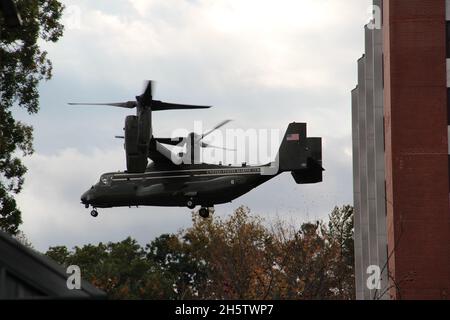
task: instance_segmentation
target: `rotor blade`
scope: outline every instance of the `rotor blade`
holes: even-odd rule
[[[143,105],[148,106],[152,104],[153,99],[152,97],[153,81],[149,80],[148,80],[144,82],[145,88],[143,93],[140,97],[140,101]]]
[[[206,143],[202,142],[201,145],[202,148],[211,148],[224,150],[229,151],[236,151],[236,149],[231,149],[223,147],[216,146]]]
[[[154,100],[153,102],[152,109],[153,111],[172,110],[178,110],[199,109],[204,109],[211,108],[211,106],[202,106],[198,105],[180,104],[163,102],[158,100]]]
[[[115,136],[115,138],[120,139],[125,139],[125,137],[123,136]]]
[[[111,106],[116,107],[127,108],[131,109],[137,106],[135,101],[127,101],[129,102],[111,103],[68,103],[69,105],[76,106]]]
[[[185,139],[181,137],[176,137],[178,138],[154,138],[157,142],[170,145],[174,145],[174,146],[178,145],[185,140]]]
[[[212,129],[203,134],[200,139],[202,139],[213,132],[214,131],[220,128],[233,120],[225,120],[218,124]]]

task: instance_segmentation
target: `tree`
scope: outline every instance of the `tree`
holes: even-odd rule
[[[73,251],[69,251],[65,246],[51,247],[45,254],[64,266],[73,265],[78,265],[82,273],[82,277],[97,287],[107,292],[109,298],[114,299],[157,299],[170,298],[173,291],[169,282],[161,276],[158,267],[146,258],[146,251],[134,239],[128,238],[123,241],[117,243],[113,243],[93,245],[89,244],[82,247],[75,247]]]
[[[287,282],[280,295],[284,299],[354,299],[354,262],[353,239],[353,209],[350,205],[340,208],[336,207],[329,216],[328,223],[320,221],[303,223],[297,231],[292,227],[278,227],[276,232],[283,248],[282,251],[285,257],[282,261],[281,268],[285,276],[283,282]]]
[[[65,247],[52,247],[46,254],[64,265],[76,264],[81,268],[83,277],[107,292],[110,298],[119,299],[322,299],[354,299],[353,252],[353,208],[349,206],[333,209],[327,223],[320,221],[304,223],[298,227],[278,221],[270,227],[259,217],[250,213],[249,208],[241,207],[224,220],[214,216],[209,219],[201,219],[194,212],[192,226],[175,234],[163,234],[143,247],[130,237],[122,242],[75,247],[71,252]]]
[[[16,120],[11,110],[15,104],[24,109],[30,114],[36,114],[39,109],[39,100],[38,85],[41,80],[49,80],[52,75],[52,63],[47,57],[47,52],[42,50],[38,44],[39,40],[55,42],[63,35],[63,25],[60,23],[64,6],[57,0],[17,0],[17,7],[23,22],[21,27],[11,29],[6,27],[2,16],[0,15],[0,166],[0,229],[15,235],[22,221],[20,212],[13,196],[20,192],[23,186],[26,169],[18,155],[19,151],[24,157],[33,153],[33,131],[32,127]]]
[[[197,215],[193,215],[193,226],[183,232],[183,240],[188,244],[189,254],[193,256],[193,261],[203,261],[207,281],[199,286],[199,297],[208,299],[263,299],[268,297],[272,288],[271,283],[274,277],[273,249],[272,236],[259,217],[250,215],[250,210],[245,207],[238,207],[230,217],[224,221],[218,218],[207,220],[201,219]]]
[[[146,246],[147,254],[147,258],[157,269],[159,274],[169,286],[172,290],[168,290],[165,298],[170,299],[193,299],[198,298],[199,294],[203,291],[204,285],[207,280],[207,267],[204,260],[199,259],[193,254],[192,245],[184,238],[180,235],[176,235],[164,234],[154,240]]]
[[[331,285],[337,297],[341,299],[355,299],[354,280],[354,226],[353,222],[354,210],[352,206],[347,205],[340,208],[336,207],[334,208],[329,217],[328,227],[323,229],[323,233],[331,245],[331,249],[334,254],[334,260],[332,264],[331,272],[334,277],[334,281]]]

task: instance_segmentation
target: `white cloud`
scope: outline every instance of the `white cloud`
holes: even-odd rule
[[[347,34],[349,26],[354,27],[354,34],[362,33],[362,24],[366,18],[366,1],[318,0],[286,0],[275,3],[267,0],[201,1],[158,0],[152,1],[129,0],[130,4],[139,14],[134,16],[132,9],[120,14],[102,11],[85,2],[81,3],[83,15],[80,29],[67,30],[66,38],[71,37],[74,42],[56,50],[63,50],[67,53],[65,64],[71,65],[75,73],[84,73],[83,77],[106,78],[123,84],[123,77],[128,78],[130,73],[144,77],[150,70],[159,72],[158,64],[177,66],[184,70],[182,63],[198,65],[199,69],[197,75],[225,85],[238,79],[240,84],[273,87],[306,88],[310,89],[338,87],[347,76],[338,71],[342,62],[353,63],[356,56],[350,58],[348,44],[352,39]],[[86,68],[98,72],[85,72]],[[113,61],[123,61],[119,65]]]

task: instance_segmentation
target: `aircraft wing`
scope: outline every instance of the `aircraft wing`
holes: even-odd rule
[[[166,147],[154,139],[151,139],[150,144],[150,146],[148,156],[155,164],[160,164],[170,166],[178,165],[182,163],[182,159],[175,155]]]

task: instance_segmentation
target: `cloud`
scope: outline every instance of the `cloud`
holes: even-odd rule
[[[196,67],[191,74],[201,83],[207,80],[218,86],[238,81],[238,85],[293,88],[340,88],[343,79],[350,79],[341,67],[351,65],[356,57],[348,58],[355,46],[352,36],[362,33],[362,24],[366,17],[366,9],[369,1],[311,0],[286,0],[275,3],[266,0],[228,1],[182,1],[168,0],[150,1],[130,0],[128,10],[117,13],[112,10],[106,11],[85,1],[77,2],[65,1],[69,4],[77,4],[82,12],[80,28],[73,30],[69,29],[63,42],[68,43],[53,50],[65,52],[64,68],[69,67],[75,74],[91,81],[101,78],[123,83],[123,77],[129,78],[130,72],[134,77],[141,74],[144,79],[151,70],[158,79],[170,77],[184,79],[185,64]],[[119,65],[113,61],[123,61]]]
[[[127,1],[116,2],[65,1],[67,5],[78,5],[82,14],[80,28],[67,30],[64,38],[58,44],[48,47],[54,64],[55,79],[41,87],[42,102],[53,121],[46,128],[57,128],[63,113],[70,113],[74,123],[80,123],[97,147],[106,147],[105,132],[112,136],[122,127],[124,112],[97,108],[96,113],[79,108],[76,113],[60,107],[71,100],[111,101],[129,100],[141,92],[142,80],[151,78],[158,80],[155,92],[156,98],[181,102],[215,105],[215,110],[156,114],[154,126],[162,134],[169,134],[165,129],[190,126],[193,121],[202,119],[212,124],[229,117],[242,121],[235,124],[245,128],[249,122],[256,128],[284,128],[289,121],[308,121],[322,136],[333,128],[333,135],[348,135],[350,131],[350,90],[356,82],[356,60],[362,53],[362,25],[366,19],[366,11],[369,1],[313,0],[271,2],[265,1],[176,1]],[[77,136],[72,134],[64,140],[70,143]],[[83,120],[82,115],[92,117]],[[102,145],[98,145],[99,139],[103,139]],[[79,146],[79,140],[73,146]]]

